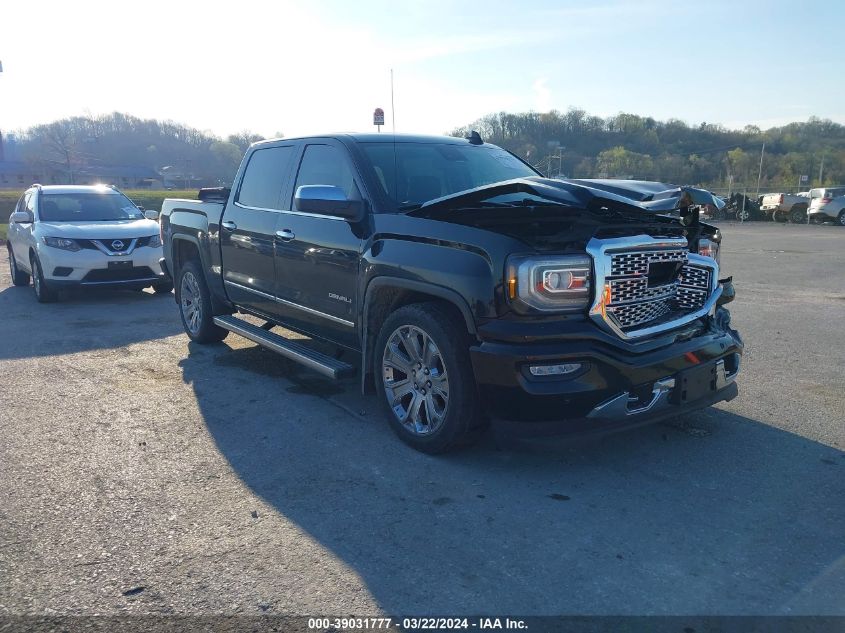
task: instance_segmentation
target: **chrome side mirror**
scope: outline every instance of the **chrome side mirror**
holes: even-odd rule
[[[147,219],[156,221],[159,217],[159,212],[155,210],[151,209],[149,209],[144,211],[144,215]]]
[[[349,200],[344,191],[339,187],[331,185],[302,185],[295,192],[295,206],[297,211],[340,217],[352,222],[361,220],[363,214],[364,206],[361,200]]]
[[[16,223],[20,224],[25,223],[34,223],[34,217],[30,211],[16,211],[11,214],[10,219],[10,223]]]

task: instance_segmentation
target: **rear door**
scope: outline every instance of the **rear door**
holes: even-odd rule
[[[359,298],[357,294],[358,267],[364,222],[351,223],[342,218],[325,214],[296,212],[293,198],[297,188],[304,185],[334,185],[342,188],[350,199],[361,199],[360,181],[345,147],[334,140],[315,140],[305,145],[298,167],[295,183],[286,199],[286,209],[278,214],[276,251],[277,275],[276,295],[286,321],[299,330],[332,340],[347,347],[357,348],[355,320]]]
[[[289,142],[260,148],[253,151],[244,170],[232,203],[227,205],[223,214],[220,233],[222,274],[227,294],[236,304],[252,308],[268,315],[275,315],[277,310],[275,298],[275,232],[283,198],[289,195],[291,173],[299,143]]]

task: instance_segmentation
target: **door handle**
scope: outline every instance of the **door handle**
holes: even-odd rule
[[[287,241],[294,240],[295,236],[294,232],[289,229],[281,229],[283,230],[276,231],[275,235],[282,241]]]
[[[235,222],[226,220],[228,221],[223,221],[221,224],[222,228],[228,231],[233,231],[237,229],[237,225]]]

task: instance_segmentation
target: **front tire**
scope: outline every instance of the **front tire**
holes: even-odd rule
[[[14,285],[19,287],[28,286],[30,282],[30,275],[20,270],[17,265],[12,248],[9,245],[7,248],[9,260],[10,272],[13,284]]]
[[[191,340],[202,344],[220,342],[228,335],[228,331],[214,324],[209,290],[199,264],[195,260],[187,261],[180,269],[176,289],[176,300],[180,310],[180,316],[185,330]]]
[[[475,383],[469,356],[469,339],[464,323],[439,304],[432,302],[404,306],[393,313],[382,326],[375,346],[374,361],[378,396],[384,404],[392,429],[403,441],[417,450],[428,453],[440,453],[471,442],[483,426]]]
[[[840,212],[838,216],[837,221],[840,226],[845,226],[845,210],[844,210]]]
[[[47,284],[44,278],[42,268],[37,256],[33,254],[30,259],[33,283],[33,287],[36,298],[39,303],[51,303],[57,301],[57,292]]]

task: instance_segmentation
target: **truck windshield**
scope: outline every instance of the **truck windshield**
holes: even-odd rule
[[[534,177],[540,174],[506,151],[496,147],[441,143],[375,142],[362,144],[363,149],[386,196],[397,209],[421,204],[434,199],[482,186],[515,178]]]
[[[75,222],[131,220],[140,219],[144,217],[141,211],[125,196],[116,192],[106,193],[69,193],[43,194],[40,201],[39,216],[42,221],[49,222]]]

